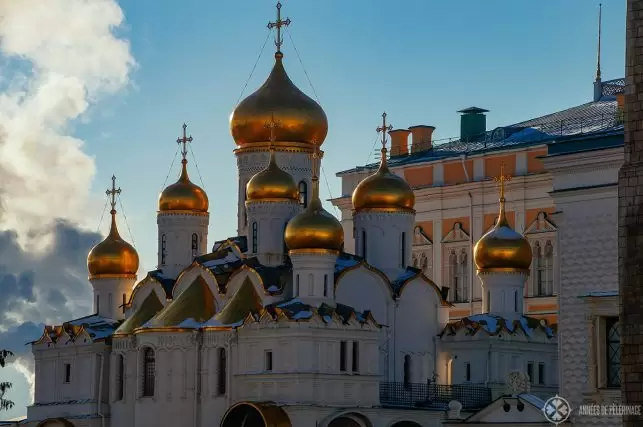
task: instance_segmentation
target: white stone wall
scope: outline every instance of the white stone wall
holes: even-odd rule
[[[246,202],[246,209],[248,217],[248,254],[257,255],[260,263],[264,265],[274,266],[283,264],[284,254],[287,249],[284,242],[284,236],[285,228],[289,220],[299,213],[302,208],[298,201],[269,201],[265,202],[257,201]],[[254,227],[256,222],[256,232]]]
[[[317,307],[323,303],[335,305],[335,287],[334,282],[335,264],[337,257],[337,253],[327,252],[322,252],[290,251],[290,257],[293,267],[293,283],[294,285],[293,296],[304,302]]]
[[[35,361],[35,389],[34,404],[28,407],[28,418],[37,420],[62,416],[66,417],[83,416],[96,413],[102,410],[104,414],[109,415],[108,394],[109,363],[103,363],[101,376],[101,358],[108,357],[108,349],[104,342],[92,343],[88,336],[84,336],[76,342],[64,344],[62,337],[59,345],[43,343],[34,345],[33,350]],[[66,364],[70,365],[70,382],[66,381]],[[98,406],[99,394],[103,404]]]
[[[94,312],[103,317],[118,320],[124,319],[124,304],[129,302],[133,287],[136,281],[136,276],[130,278],[122,277],[114,277],[94,278],[90,279],[94,292]]]
[[[552,171],[555,203],[559,213],[555,217],[559,230],[560,272],[561,285],[558,299],[559,311],[560,395],[568,399],[573,408],[585,403],[607,404],[592,383],[591,351],[593,315],[581,296],[593,291],[618,290],[618,189],[616,185],[619,168],[623,160],[622,148],[555,157],[545,160],[546,167]],[[597,417],[574,417],[573,422],[579,425],[620,425],[620,419]]]
[[[238,235],[249,236],[249,231],[246,213],[245,199],[247,183],[254,175],[262,170],[267,166],[269,159],[269,153],[267,149],[263,151],[245,151],[235,153],[237,158],[238,176]],[[275,157],[277,164],[281,169],[290,174],[298,185],[301,181],[305,182],[307,191],[307,201],[309,202],[312,195],[312,188],[311,186],[312,174],[310,153],[299,151],[281,151],[277,148],[275,153]]]
[[[202,255],[208,252],[207,241],[209,214],[200,214],[185,212],[159,212],[157,216],[158,234],[158,266],[166,277],[176,278],[181,271],[191,264],[196,256]],[[196,249],[193,248],[193,235],[197,236]]]

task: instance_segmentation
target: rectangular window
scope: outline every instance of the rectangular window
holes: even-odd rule
[[[273,369],[273,354],[271,350],[267,350],[265,353],[265,370],[268,371],[272,371]]]
[[[530,381],[530,383],[534,384],[534,375],[533,366],[533,362],[528,362],[527,367],[527,373],[529,377]]]
[[[100,313],[100,295],[96,295],[96,313]]]
[[[365,230],[363,228],[362,231],[362,256],[365,261],[367,261],[367,235]]]
[[[470,380],[471,382],[471,366],[469,362],[465,363],[465,381],[469,382]]]
[[[341,341],[340,344],[340,371],[344,373],[347,369],[347,342],[345,341]]]
[[[117,393],[116,400],[122,400],[124,396],[125,379],[125,375],[124,356],[120,355],[116,357],[118,362],[117,381]]]
[[[352,372],[358,372],[359,370],[359,342],[355,341],[353,342],[352,351]]]
[[[66,383],[70,383],[71,381],[71,366],[69,363],[65,363],[64,366],[64,382]]]
[[[401,258],[400,267],[402,268],[406,268],[405,262],[405,258],[406,252],[405,254],[406,246],[406,239],[405,232],[402,232],[401,237]]]
[[[257,253],[258,245],[258,226],[257,222],[253,222],[252,225],[252,252],[256,254]]]
[[[219,348],[219,359],[218,364],[219,362],[218,381],[218,394],[223,396],[226,392],[227,367],[226,348]]]
[[[328,295],[328,275],[324,275],[324,286],[323,290],[324,294],[324,297],[327,297]]]
[[[126,298],[126,294],[122,294],[122,312],[125,313],[126,309],[126,305],[127,303]]]
[[[605,319],[605,338],[606,360],[606,373],[607,387],[617,388],[621,386],[621,366],[620,362],[621,354],[621,349],[619,323],[619,317],[609,317]]]
[[[545,367],[544,363],[539,363],[538,366],[538,382],[540,385],[544,385],[545,383]]]

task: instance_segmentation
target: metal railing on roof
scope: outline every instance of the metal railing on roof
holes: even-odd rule
[[[436,409],[447,409],[449,401],[455,400],[461,403],[463,410],[475,410],[483,408],[489,404],[492,400],[491,389],[485,386],[470,384],[448,385],[429,383],[380,382],[380,402],[382,406],[405,407]]]
[[[613,105],[602,105],[597,112],[583,114],[576,116],[570,114],[564,118],[555,120],[551,119],[556,113],[541,120],[537,119],[522,122],[515,125],[504,127],[498,127],[465,141],[457,137],[434,139],[430,151],[437,152],[447,152],[451,151],[463,153],[494,148],[504,145],[517,145],[523,143],[534,143],[552,140],[564,136],[581,135],[614,128],[623,124],[623,111],[614,103]],[[380,150],[377,150],[375,158],[379,159]]]

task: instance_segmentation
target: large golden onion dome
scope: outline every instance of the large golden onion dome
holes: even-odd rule
[[[312,186],[312,195],[310,203],[307,208],[289,221],[285,230],[285,242],[289,250],[321,249],[335,251],[341,250],[344,242],[344,235],[343,228],[337,218],[325,210],[322,205],[319,195],[318,178],[313,171]],[[315,163],[315,157],[312,162]]]
[[[232,136],[238,146],[244,146],[255,143],[264,143],[270,140],[270,130],[266,128],[264,124],[270,121],[272,115],[279,117],[282,124],[276,132],[276,142],[285,142],[321,145],[325,139],[328,131],[328,124],[326,115],[320,105],[295,86],[288,76],[284,68],[282,60],[283,54],[278,51],[275,55],[275,64],[268,78],[260,88],[239,103],[230,116],[230,128]]]
[[[381,158],[380,165],[377,171],[360,182],[353,192],[352,197],[353,210],[357,211],[368,209],[386,209],[404,211],[413,211],[415,203],[415,196],[413,191],[409,184],[402,178],[389,170],[386,156],[387,154],[385,132],[392,127],[387,127],[385,121],[386,113],[383,113],[384,126],[377,130],[384,132],[382,141]]]
[[[526,238],[521,234],[512,229],[508,224],[505,213],[504,184],[501,183],[500,211],[496,223],[492,229],[480,238],[474,248],[474,258],[478,271],[482,272],[503,271],[528,271],[530,267],[532,259],[532,252],[531,247]]]
[[[131,276],[135,276],[138,270],[139,264],[139,258],[137,252],[134,247],[124,240],[119,234],[116,223],[116,214],[114,196],[120,192],[120,189],[116,190],[113,185],[111,219],[110,231],[107,237],[101,242],[92,248],[87,257],[87,266],[90,278],[95,278],[126,275]]]
[[[298,188],[292,176],[288,173],[282,170],[277,164],[275,158],[275,151],[271,146],[269,163],[266,168],[253,176],[246,185],[247,201],[264,201],[273,200],[277,201],[284,200],[298,200],[299,196]]]
[[[207,195],[203,189],[190,181],[187,171],[187,160],[183,157],[182,164],[182,169],[181,174],[177,182],[169,186],[162,191],[159,197],[158,208],[159,212],[178,211],[187,211],[204,213],[208,211],[209,203]]]

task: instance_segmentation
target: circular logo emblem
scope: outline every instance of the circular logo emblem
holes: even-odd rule
[[[548,421],[552,423],[557,425],[562,423],[566,421],[571,414],[571,406],[567,400],[557,395],[548,399],[545,403],[542,410],[545,417]]]

